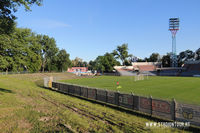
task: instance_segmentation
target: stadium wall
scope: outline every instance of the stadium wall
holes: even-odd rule
[[[143,113],[149,115],[153,117],[159,117],[159,118],[168,120],[184,122],[190,122],[190,124],[196,126],[200,126],[200,106],[187,104],[180,103],[175,101],[176,100],[169,101],[165,100],[155,99],[151,97],[145,97],[132,94],[127,94],[114,91],[110,91],[103,89],[94,88],[76,85],[72,84],[57,82],[52,82],[52,89],[62,93],[78,96],[98,101],[115,105]],[[45,86],[48,87],[50,86]]]

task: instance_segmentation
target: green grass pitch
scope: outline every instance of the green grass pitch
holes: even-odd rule
[[[147,96],[153,96],[153,98],[158,98],[163,99],[172,100],[174,97],[177,101],[185,103],[200,104],[200,78],[196,77],[168,77],[150,76],[149,75],[148,80],[146,76],[144,80],[134,81],[134,77],[126,76],[98,76],[100,77],[88,78],[75,79],[69,80],[65,80],[64,82],[75,84],[92,87],[101,88],[105,89],[118,91],[126,93],[131,93],[131,92],[138,95]],[[121,88],[117,88],[117,81],[118,81]]]

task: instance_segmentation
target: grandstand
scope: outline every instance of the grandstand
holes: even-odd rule
[[[151,75],[152,76],[157,75],[156,69],[161,67],[161,63],[159,62],[135,62],[133,63],[132,64],[132,65],[134,69],[134,71],[138,71],[140,74],[145,75]]]
[[[185,64],[181,67],[184,68],[180,75],[181,76],[200,76],[200,61],[187,61],[189,62],[185,62]]]
[[[157,62],[136,62],[132,63],[132,66],[116,66],[114,67],[116,71],[120,73],[120,75],[127,76],[134,76],[140,74],[144,75],[157,76],[155,75],[162,76],[196,76],[200,77],[200,61],[187,61],[189,62],[184,62],[186,63],[181,66],[183,67],[161,67],[161,63]]]
[[[116,66],[114,67],[116,71],[117,70],[120,74],[121,75],[128,76],[132,76],[140,74],[145,75],[156,75],[156,69],[161,67],[161,63],[159,62],[135,62],[131,64],[133,65],[131,66]]]
[[[167,68],[158,68],[157,71],[157,75],[162,76],[200,76],[200,61],[187,61],[189,62],[185,62],[182,66],[183,67],[178,67],[172,68],[174,67],[169,68],[171,67]]]
[[[178,67],[174,67],[176,68],[170,67],[165,67],[167,68],[163,67],[165,68],[158,68],[157,71],[157,75],[160,76],[179,76],[183,69],[184,68]]]
[[[133,76],[137,75],[137,73],[132,71],[134,70],[133,66],[114,66],[114,68],[117,72],[118,73],[120,74],[118,75],[127,76]]]

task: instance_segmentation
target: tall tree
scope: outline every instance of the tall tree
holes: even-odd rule
[[[171,62],[170,59],[171,55],[172,54],[168,53],[167,54],[163,56],[161,60],[162,60],[162,66],[165,67],[170,67],[171,66]]]
[[[103,64],[104,60],[104,56],[98,56],[95,60],[95,70],[97,70],[99,72],[104,72],[105,70],[105,66]]]
[[[87,67],[88,65],[86,61],[83,61],[83,59],[77,57],[73,60],[72,61],[72,66],[75,67]]]
[[[52,69],[53,65],[52,63],[54,62],[55,64],[56,60],[55,62],[56,58],[55,60],[56,57],[55,57],[58,51],[58,49],[56,45],[56,42],[54,38],[50,38],[49,36],[45,35],[41,35],[39,36],[40,40],[41,41],[39,41],[41,45],[42,49],[41,49],[42,65],[42,71],[44,72],[46,68],[47,71],[51,71],[53,68]]]
[[[94,69],[95,71],[95,66],[96,62],[91,60],[92,61],[89,61],[88,65],[88,69],[93,71]]]
[[[156,62],[160,61],[160,57],[159,53],[152,53],[149,58],[149,61],[152,62]]]
[[[107,54],[104,54],[103,62],[102,63],[105,69],[105,72],[112,72],[114,70],[114,66],[121,64],[114,58],[113,54],[109,53],[105,53]]]
[[[117,49],[113,51],[113,54],[116,58],[121,60],[123,65],[125,65],[125,62],[128,57],[130,57],[130,55],[128,53],[128,44],[122,44],[121,46],[117,46]]]
[[[186,62],[187,61],[195,60],[194,57],[195,57],[195,53],[191,50],[187,50],[180,52],[178,56],[178,65],[180,66]]]
[[[96,61],[91,61],[89,62],[90,66],[90,70],[97,70],[101,72],[112,72],[114,70],[114,66],[119,65],[121,64],[115,59],[113,54],[111,53],[106,53],[102,56],[98,56],[95,60]]]
[[[195,58],[194,56],[195,60],[200,60],[200,48],[196,50],[195,53]]]
[[[3,34],[1,35],[0,36],[0,70],[1,70],[5,71],[4,70],[8,71],[9,67],[9,64],[13,63],[12,62],[12,60],[9,56],[9,51],[8,53],[11,44],[10,37],[11,36]],[[10,59],[10,63],[9,61]]]
[[[14,22],[16,18],[13,13],[17,11],[19,6],[24,6],[26,10],[26,11],[30,11],[30,7],[34,4],[41,5],[42,0],[1,0],[0,3],[0,34],[6,33],[6,34],[10,33],[14,30],[15,22]]]
[[[63,50],[60,50],[57,56],[57,66],[59,71],[66,71],[68,68],[69,67],[71,66],[71,60],[69,58],[69,54],[65,51],[67,50],[61,49]]]
[[[37,52],[41,49],[39,47],[35,47],[39,45],[39,44],[34,33],[32,33],[30,29],[26,29],[16,28],[15,29],[13,33],[8,35],[6,34],[4,34],[0,35],[0,49],[1,61],[2,63],[0,67],[2,71],[6,70],[7,71],[22,71],[26,70],[29,71],[34,72],[39,70],[41,65],[41,58],[39,53]]]
[[[1,34],[0,37],[0,71],[16,71],[20,72],[23,71],[36,72],[40,70],[47,71],[55,71],[59,70],[61,71],[65,69],[69,66],[70,62],[69,58],[69,54],[67,54],[65,50],[62,50],[58,53],[59,50],[56,45],[55,39],[50,37],[46,35],[38,35],[34,33],[29,29],[17,28],[15,28],[13,32],[9,34]]]

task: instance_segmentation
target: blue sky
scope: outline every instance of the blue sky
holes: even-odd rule
[[[99,55],[102,55],[107,52],[112,52],[117,46],[128,42],[129,49],[129,53],[142,58],[147,57],[153,52],[157,52],[162,55],[171,52],[171,34],[168,30],[168,19],[171,17],[180,17],[180,30],[177,35],[177,53],[187,49],[195,50],[200,47],[200,4],[200,0],[44,0],[42,6],[32,6],[32,12],[27,12],[21,7],[16,14],[18,27],[26,28],[30,28],[35,32],[39,34],[46,34],[55,39],[59,48],[64,49],[70,54],[70,58],[73,59],[79,57],[86,61],[93,60]]]

